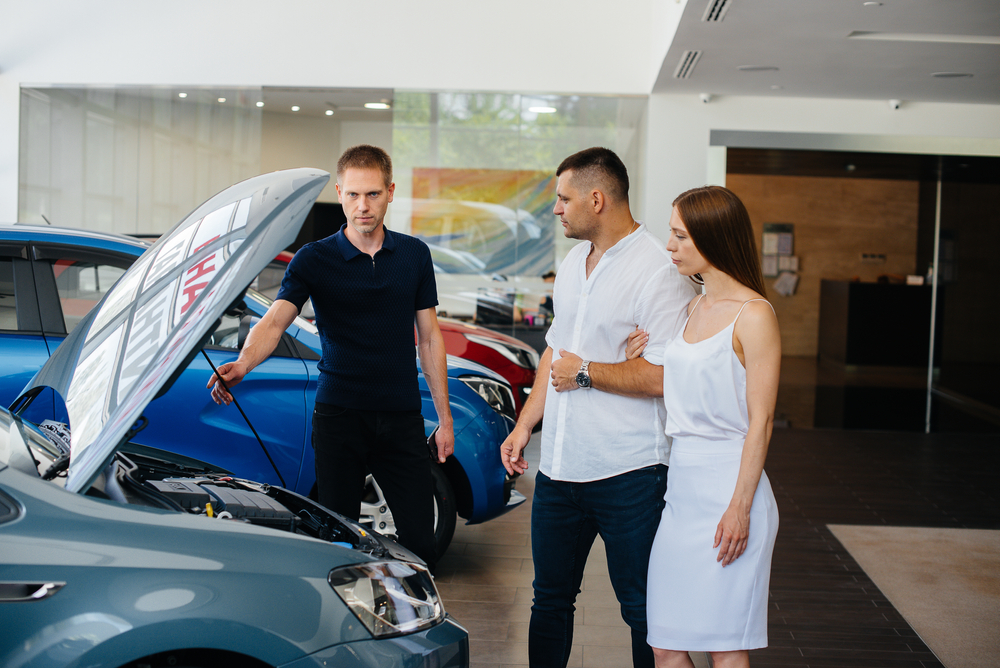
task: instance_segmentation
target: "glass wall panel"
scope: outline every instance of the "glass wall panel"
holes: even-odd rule
[[[155,88],[53,88],[21,89],[19,221],[127,233],[162,233],[203,201],[232,183],[260,173],[261,111],[256,105],[261,96],[260,89],[194,90]]]
[[[1000,432],[1000,387],[996,380],[1000,365],[1000,348],[995,344],[1000,326],[1000,295],[994,287],[996,259],[1000,253],[1000,220],[996,205],[1000,198],[1000,157],[944,156],[938,164],[941,171],[940,208],[940,234],[936,272],[940,319],[936,349],[938,363],[933,384],[932,427],[933,431]]]
[[[406,91],[395,94],[393,118],[393,162],[397,188],[389,225],[423,239],[431,248],[437,274],[441,314],[509,331],[538,346],[551,313],[543,305],[552,285],[542,277],[556,270],[575,240],[565,239],[558,221],[551,212],[555,202],[556,169],[565,156],[595,145],[613,149],[625,162],[631,178],[630,201],[641,202],[640,168],[645,98],[630,98],[486,93]]]
[[[517,332],[524,339],[544,330],[552,314],[543,307],[552,285],[543,277],[555,271],[575,241],[566,239],[552,209],[555,199],[555,169],[566,156],[593,145],[616,150],[630,171],[632,212],[641,217],[645,98],[465,92],[257,89],[221,90],[139,87],[79,88],[43,87],[22,90],[19,220],[128,233],[161,233],[203,201],[233,183],[266,170],[306,165],[333,168],[337,153],[362,141],[385,147],[393,156],[397,191],[386,221],[390,228],[417,235],[431,246],[437,272],[442,313]],[[391,111],[369,111],[361,104],[374,94],[391,102]],[[332,186],[320,201],[335,208]]]

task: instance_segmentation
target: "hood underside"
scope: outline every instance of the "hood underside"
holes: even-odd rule
[[[293,243],[306,216],[329,179],[329,173],[313,169],[295,169],[258,176],[232,186],[204,203],[144,253],[56,350],[25,391],[25,395],[50,386],[65,399],[72,429],[72,449],[66,490],[84,492],[122,444],[147,405],[198,352],[226,309],[239,299],[256,275],[281,251]]]

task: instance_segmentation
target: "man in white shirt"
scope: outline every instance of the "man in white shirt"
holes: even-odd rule
[[[561,265],[554,286],[554,321],[548,332],[535,383],[514,430],[501,447],[501,459],[509,472],[525,473],[527,466],[522,454],[534,427],[543,416],[541,460],[535,483],[531,530],[534,571],[534,599],[529,630],[529,660],[531,667],[566,667],[572,646],[574,607],[589,550],[598,534],[605,543],[610,576],[626,622],[632,629],[633,666],[653,668],[653,654],[646,642],[646,577],[649,553],[664,503],[669,443],[663,431],[662,352],[695,292],[693,284],[677,272],[663,243],[632,218],[628,202],[628,174],[621,160],[609,149],[591,148],[568,157],[558,168],[556,215],[560,217],[566,236],[586,242],[573,247]],[[650,334],[644,357],[625,362],[626,338],[637,326]]]

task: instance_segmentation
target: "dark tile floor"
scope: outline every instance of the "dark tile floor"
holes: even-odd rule
[[[993,435],[935,434],[789,429],[774,431],[766,468],[778,501],[781,521],[772,567],[769,636],[770,646],[751,655],[755,667],[929,667],[941,664],[825,526],[829,523],[1000,529],[1000,491],[993,475],[1000,463],[1000,437]]]

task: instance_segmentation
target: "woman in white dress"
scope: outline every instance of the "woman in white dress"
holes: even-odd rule
[[[658,668],[693,667],[688,651],[710,651],[715,668],[749,665],[749,650],[766,646],[767,603],[770,564],[778,523],[777,507],[763,468],[773,424],[781,354],[778,326],[772,307],[763,297],[765,290],[751,224],[744,205],[731,191],[715,185],[684,192],[674,202],[668,249],[680,273],[704,283],[704,293],[690,302],[687,318],[664,353],[664,400],[667,410],[666,433],[673,438],[665,505],[650,558],[647,593],[648,637]],[[640,354],[647,336],[639,330],[629,338],[629,358]]]

